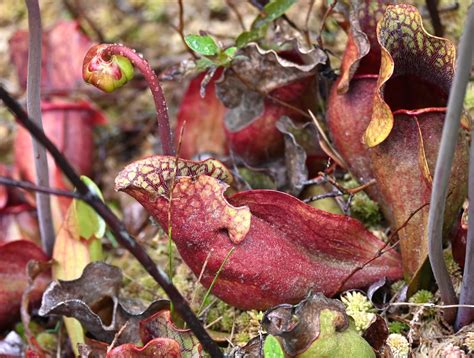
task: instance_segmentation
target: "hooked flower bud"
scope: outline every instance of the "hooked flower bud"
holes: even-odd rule
[[[127,83],[133,76],[133,66],[130,60],[124,56],[116,55],[107,55],[102,52],[110,45],[104,44],[94,46],[89,49],[84,59],[83,66],[83,77],[84,81],[106,92],[111,92]]]

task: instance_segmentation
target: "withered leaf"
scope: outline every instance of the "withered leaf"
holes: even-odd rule
[[[345,308],[341,301],[326,298],[323,294],[310,294],[308,297],[296,305],[283,304],[275,307],[267,311],[264,316],[262,323],[264,328],[272,335],[282,338],[283,347],[286,353],[294,356],[307,350],[312,343],[319,337],[320,331],[320,322],[319,318],[321,311],[328,309],[338,313],[337,326],[337,331],[344,331],[349,325],[348,317],[345,312]]]
[[[41,307],[39,313],[44,316],[49,315],[62,315],[75,318],[80,321],[87,331],[97,339],[108,342],[112,341],[120,328],[127,324],[117,340],[118,343],[139,342],[138,325],[140,321],[160,310],[169,307],[169,302],[165,300],[153,301],[147,309],[141,303],[128,300],[120,299],[119,295],[122,279],[122,274],[119,268],[100,262],[94,262],[87,265],[81,277],[75,280],[67,281],[58,280],[52,283],[44,293]],[[104,322],[99,312],[107,312],[104,317],[110,315],[109,322]]]
[[[16,320],[20,313],[21,299],[23,292],[28,287],[28,282],[27,265],[30,260],[47,261],[48,257],[37,245],[32,242],[24,240],[15,240],[17,241],[8,242],[0,245],[0,329],[3,329]],[[33,304],[39,302],[42,294],[50,280],[50,273],[48,272],[39,277],[31,288],[30,295],[30,302]]]

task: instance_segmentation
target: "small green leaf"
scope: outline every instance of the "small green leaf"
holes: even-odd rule
[[[270,335],[268,335],[265,340],[263,349],[264,351],[264,358],[284,358],[284,353],[279,342],[274,336]]]
[[[198,53],[205,56],[213,56],[219,53],[220,49],[216,43],[213,38],[208,35],[200,36],[202,35],[185,35],[185,41],[189,48]]]
[[[235,54],[237,50],[237,47],[233,46],[228,48],[224,51],[225,55],[227,55],[229,57],[234,57]]]
[[[259,15],[252,25],[252,29],[258,29],[270,23],[276,19],[282,16],[297,0],[274,0],[266,4],[262,12],[263,15]]]
[[[105,221],[95,212],[96,211],[82,200],[74,200],[74,206],[76,213],[79,231],[80,236],[85,239],[89,239],[92,237],[100,238],[104,236],[106,227]],[[100,190],[97,186],[92,180],[85,176],[81,176],[81,180],[87,185],[89,189],[97,195],[103,200],[102,194]]]
[[[199,59],[196,62],[197,69],[200,71],[203,71],[207,69],[215,66],[214,62],[207,58],[204,57]]]
[[[246,45],[251,42],[253,42],[263,37],[266,31],[266,27],[263,27],[257,30],[242,32],[237,38],[236,41],[236,45],[239,49],[240,48]]]

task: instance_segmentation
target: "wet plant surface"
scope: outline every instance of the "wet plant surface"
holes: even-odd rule
[[[0,3],[0,95],[5,104],[0,109],[0,355],[36,357],[194,357],[207,356],[256,357],[467,357],[474,354],[474,326],[468,308],[460,312],[455,326],[430,268],[428,221],[436,165],[455,68],[458,47],[470,4],[440,1],[437,6],[444,36],[431,36],[439,27],[422,1],[403,3],[382,0],[326,1],[104,1],[97,4],[79,1],[39,1],[43,32],[40,41],[33,45],[27,28],[38,24],[34,0],[23,2],[8,1]],[[474,83],[471,69],[450,176],[442,231],[444,260],[456,297],[471,305],[462,294],[463,275],[473,263],[469,257],[467,192],[471,118],[474,113]],[[28,102],[30,118],[39,109],[45,134],[60,152],[48,153],[48,185],[35,185],[37,178],[32,137],[46,144],[20,117]],[[48,193],[54,237],[45,240],[45,221],[36,192]],[[56,159],[62,154],[77,175]],[[41,61],[27,58],[41,47]]]

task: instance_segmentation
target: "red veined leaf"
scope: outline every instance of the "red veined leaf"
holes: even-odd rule
[[[142,347],[138,347],[133,344],[124,344],[117,347],[108,352],[106,357],[109,358],[175,358],[181,358],[180,346],[175,340],[166,338],[155,338]]]
[[[234,248],[213,289],[213,293],[230,304],[245,309],[264,309],[280,303],[295,303],[305,297],[309,290],[319,291],[332,296],[341,290],[366,286],[383,277],[396,280],[401,277],[400,257],[394,250],[389,250],[356,273],[342,286],[343,281],[357,269],[376,257],[384,244],[363,227],[360,222],[347,216],[331,214],[314,208],[287,194],[269,190],[255,190],[239,193],[226,200],[223,195],[226,185],[216,178],[217,161],[208,161],[199,163],[180,160],[177,166],[183,168],[193,167],[194,174],[186,170],[188,176],[178,178],[173,192],[172,213],[173,238],[182,257],[197,276],[207,256],[211,253],[202,281],[208,287],[229,251]],[[126,192],[137,200],[166,228],[168,224],[168,193],[165,180],[153,182],[153,178],[165,178],[169,172],[162,173],[163,164],[169,165],[170,157],[157,156],[129,164],[116,178],[116,189]]]
[[[27,264],[29,260],[47,261],[48,259],[45,253],[35,244],[29,241],[23,240],[19,240],[11,242],[0,244],[0,329],[4,329],[18,318],[20,311],[21,297],[28,284],[28,276],[26,270]],[[30,296],[30,303],[38,303],[41,298],[42,294],[50,280],[49,275],[44,274],[35,281],[35,286]]]
[[[226,109],[216,96],[215,82],[219,78],[222,71],[217,71],[207,85],[204,99],[200,94],[201,84],[206,74],[201,74],[191,80],[187,90],[182,100],[177,117],[177,123],[176,136],[179,136],[184,125],[184,130],[180,152],[180,156],[187,159],[192,159],[192,157],[200,153],[209,152],[218,155],[223,155],[227,153],[227,143],[224,128],[224,116]],[[175,141],[178,142],[179,138]]]
[[[78,21],[63,21],[58,23],[49,30],[43,33],[42,69],[41,84],[43,90],[48,92],[63,93],[68,93],[80,86],[84,86],[82,79],[82,64],[84,56],[93,43],[90,40],[80,29]],[[21,87],[26,90],[27,72],[28,42],[28,31],[17,31],[12,37],[9,42],[12,63],[16,66]]]

